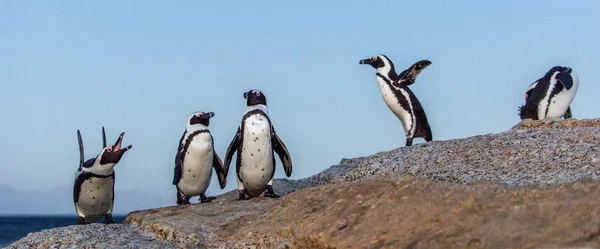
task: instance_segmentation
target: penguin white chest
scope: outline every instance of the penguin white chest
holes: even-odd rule
[[[270,123],[267,118],[261,115],[253,115],[245,119],[244,125],[243,140],[241,155],[240,177],[246,189],[251,196],[258,196],[263,192],[274,171],[274,164],[272,151]]]
[[[412,103],[411,103],[409,94],[405,90],[400,88],[398,89],[399,93],[397,96],[392,90],[392,86],[388,85],[382,78],[376,77],[379,86],[384,100],[386,104],[390,109],[400,120],[407,136],[415,132],[415,128],[413,122]],[[400,104],[402,98],[404,103],[408,104],[410,106],[404,107]]]
[[[204,194],[209,185],[212,175],[212,168],[214,155],[213,150],[212,139],[210,133],[206,132],[194,136],[190,143],[188,148],[185,152],[184,159],[182,166],[182,174],[181,179],[177,185],[184,194],[190,196],[194,196]]]
[[[112,212],[113,204],[113,189],[114,181],[112,177],[104,178],[92,177],[82,182],[78,200],[76,204],[76,210],[78,214],[86,219],[87,221],[94,222],[103,216]]]

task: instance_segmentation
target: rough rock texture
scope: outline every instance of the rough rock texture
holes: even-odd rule
[[[245,246],[263,248],[458,248],[549,248],[587,246],[600,247],[600,184],[597,180],[600,173],[600,120],[556,120],[538,121],[526,120],[506,132],[446,141],[438,141],[380,153],[364,158],[348,159],[312,177],[300,180],[277,180],[275,186],[278,193],[291,193],[278,200],[259,198],[248,201],[235,201],[235,191],[224,195],[215,203],[173,207],[131,213],[124,223],[138,224],[141,229],[157,234],[157,238],[176,242],[182,245],[199,245],[224,248]]]
[[[105,225],[103,224],[91,224],[89,225],[74,225],[65,227],[43,230],[41,232],[31,233],[25,237],[11,244],[6,248],[17,248],[19,249],[32,248],[116,248],[174,248],[173,245],[163,242],[156,241],[153,233],[144,233],[130,226],[118,224]]]
[[[347,159],[314,176],[299,180],[276,179],[275,188],[279,194],[287,194],[280,199],[255,198],[248,201],[237,201],[236,191],[224,194],[212,203],[187,205],[132,212],[126,219],[124,229],[137,229],[152,234],[157,240],[181,247],[238,248],[584,248],[600,248],[600,120],[570,120],[537,121],[525,120],[506,132],[445,141],[437,141],[379,153],[368,157]]]
[[[435,141],[378,153],[368,157],[342,160],[340,164],[309,178],[296,181],[285,181],[284,192],[311,186],[334,183],[356,181],[379,175],[396,176],[410,175],[448,182],[463,183],[482,180],[513,185],[564,183],[584,178],[600,179],[600,119],[578,121],[570,119],[568,120],[551,120],[541,121],[525,120],[508,131],[501,133],[475,136],[461,139],[442,141]]]
[[[183,245],[202,245],[211,248],[442,248],[546,248],[600,246],[600,181],[585,181],[556,186],[538,187],[518,187],[486,183],[460,185],[407,176],[402,178],[380,177],[353,183],[343,183],[304,189],[278,199],[259,198],[248,201],[220,200],[214,203],[190,205],[134,212],[129,215],[126,222],[137,224],[144,230],[157,234],[157,238],[179,242]]]

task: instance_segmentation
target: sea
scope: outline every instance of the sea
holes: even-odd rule
[[[73,215],[57,216],[51,216],[38,215],[34,216],[0,216],[0,248],[6,247],[12,243],[28,235],[28,233],[42,231],[40,230],[73,225],[77,223],[77,216]],[[122,223],[126,216],[124,215],[114,215],[113,218],[116,223]]]

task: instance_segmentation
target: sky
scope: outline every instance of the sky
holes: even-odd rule
[[[88,159],[101,151],[101,127],[105,125],[109,142],[115,140],[120,132],[125,132],[124,145],[133,145],[116,167],[116,194],[146,196],[154,201],[137,205],[116,203],[115,212],[126,213],[133,209],[174,205],[176,189],[172,184],[175,153],[188,116],[197,111],[215,112],[210,127],[218,154],[222,159],[245,111],[244,91],[259,89],[267,96],[270,117],[279,135],[290,151],[293,163],[292,180],[307,177],[338,163],[343,158],[361,157],[404,146],[405,137],[401,124],[384,103],[375,78],[375,69],[359,64],[359,60],[383,53],[393,61],[398,73],[422,58],[432,61],[411,87],[425,109],[435,140],[445,140],[506,131],[519,122],[517,108],[523,104],[525,89],[555,65],[571,66],[580,77],[579,90],[571,106],[574,118],[583,119],[600,117],[597,101],[600,88],[600,1],[594,0],[413,1],[289,1],[267,2],[179,1],[175,3],[160,1],[0,1],[0,187],[8,189],[0,200],[15,204],[3,209],[0,213],[13,213],[33,200],[18,196],[65,193],[64,209],[45,212],[74,213],[70,195],[79,159],[76,130],[81,129]],[[236,188],[235,173],[230,173],[226,189],[221,190],[214,175],[207,194],[216,195]],[[278,160],[275,177],[286,177]]]

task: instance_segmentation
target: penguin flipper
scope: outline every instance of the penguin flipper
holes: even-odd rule
[[[541,79],[538,79],[538,80],[531,84],[528,88],[525,95],[525,101],[527,101],[529,97],[530,97],[533,92],[533,91],[537,86],[537,85]]]
[[[104,148],[108,147],[107,146],[105,131],[104,125],[102,128],[103,147]]]
[[[399,80],[395,82],[391,83],[396,87],[409,86],[415,82],[417,77],[423,69],[424,69],[430,65],[431,65],[431,61],[427,60],[422,60],[415,63],[410,67],[406,70],[403,71],[399,76]]]
[[[214,149],[213,150],[213,167],[217,175],[221,190],[222,188],[223,190],[226,185],[226,180],[227,176],[223,170],[223,164],[221,160]],[[212,147],[214,148],[214,140],[212,143]]]
[[[570,90],[573,85],[573,79],[570,74],[571,73],[561,72],[556,75],[556,80],[562,84],[565,88],[565,89]]]
[[[223,165],[223,171],[226,177],[228,174],[229,168],[233,155],[237,150],[240,144],[241,130],[239,126],[238,129],[228,148],[226,152],[225,161]]]
[[[175,163],[174,174],[173,185],[177,185],[181,177],[182,171],[182,169],[183,159],[181,155],[183,147],[183,141],[186,133],[185,131],[180,140],[177,152],[175,158]]]
[[[84,164],[84,148],[82,140],[82,137],[80,133],[80,130],[77,130],[78,141],[80,156],[80,160],[79,169],[80,171]]]
[[[180,152],[177,152],[177,154],[175,160],[174,176],[173,181],[173,185],[177,185],[181,178],[182,170],[182,162],[180,154]]]
[[[272,135],[271,137],[273,150],[277,153],[282,163],[287,177],[290,177],[292,172],[292,165],[291,158],[289,152],[287,148],[281,139],[279,138],[274,129],[272,125],[271,127],[271,131]]]

